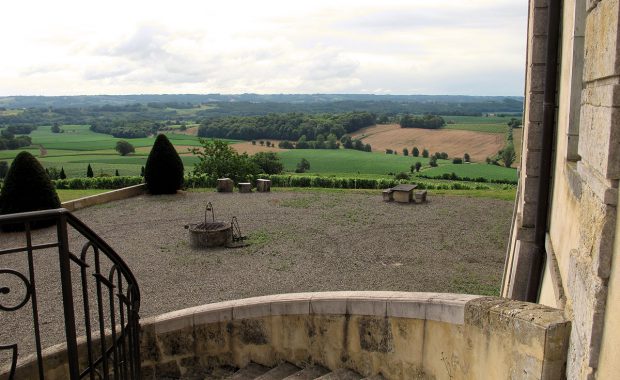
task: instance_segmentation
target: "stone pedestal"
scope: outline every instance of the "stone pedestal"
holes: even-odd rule
[[[415,199],[416,203],[422,203],[426,202],[427,198],[427,191],[425,190],[421,190],[423,191],[416,191],[415,194]]]
[[[270,180],[264,179],[258,179],[257,182],[257,191],[260,192],[270,192],[271,182]]]
[[[217,186],[216,188],[218,192],[224,192],[229,193],[233,192],[234,184],[233,180],[229,178],[221,178],[217,180]]]
[[[252,191],[252,187],[251,183],[247,182],[245,183],[238,183],[239,193],[251,193]]]
[[[388,202],[390,202],[394,200],[393,195],[393,193],[391,189],[384,189],[382,193],[383,197],[383,201]]]

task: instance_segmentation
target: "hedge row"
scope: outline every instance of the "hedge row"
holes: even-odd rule
[[[88,177],[57,180],[52,181],[57,189],[117,189],[137,185],[143,182],[143,177],[137,176],[113,176],[109,177],[96,177],[88,178]]]
[[[334,177],[308,176],[275,175],[264,175],[256,177],[271,180],[274,187],[307,187],[353,189],[381,189],[390,188],[403,183],[411,183],[411,180],[350,178]],[[138,176],[134,177],[126,176],[116,176],[114,177],[75,178],[53,181],[57,189],[116,189],[136,185],[143,182],[143,178]],[[488,190],[490,186],[479,184],[465,184],[456,182],[446,183],[434,183],[419,181],[414,181],[420,189],[465,190]],[[217,179],[206,175],[192,175],[185,177],[184,188],[212,188],[216,186]],[[507,189],[513,187],[506,184]]]
[[[499,179],[488,179],[484,177],[470,177],[464,176],[462,177],[453,172],[451,173],[445,173],[441,175],[432,176],[423,174],[417,174],[417,177],[429,179],[449,180],[458,181],[474,182],[485,183],[508,184],[515,185],[519,182],[517,180]]]
[[[393,187],[399,184],[412,182],[410,180],[378,179],[345,178],[335,177],[307,176],[276,175],[261,175],[256,178],[268,179],[272,181],[272,186],[277,187],[306,187],[329,188],[354,189],[383,189]],[[474,190],[479,190],[490,189],[489,186],[477,184],[478,185],[455,183],[432,183],[415,181],[419,189]],[[200,176],[190,176],[185,178],[185,188],[196,188],[215,187],[217,179],[204,175]]]

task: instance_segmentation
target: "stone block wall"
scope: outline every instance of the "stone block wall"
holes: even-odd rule
[[[619,19],[620,9],[618,0],[565,0],[563,4],[560,59],[554,155],[547,244],[547,259],[540,301],[553,306],[564,308],[565,315],[572,320],[567,378],[594,379],[600,366],[612,362],[600,363],[603,331],[607,330],[610,341],[620,342],[620,330],[609,325],[610,317],[610,282],[610,277],[618,249],[617,224],[618,182],[620,178],[620,46]],[[520,288],[527,280],[520,270],[527,262],[533,236],[528,230],[532,224],[536,206],[537,179],[528,174],[536,170],[535,157],[539,154],[540,144],[536,137],[540,127],[532,113],[542,96],[531,89],[539,87],[533,79],[536,72],[537,56],[528,53],[526,93],[526,117],[523,152],[524,161],[517,210],[502,295],[517,299],[521,297]],[[538,36],[535,25],[542,14],[542,2],[531,0],[528,48],[537,51]]]
[[[387,379],[559,379],[564,372],[570,324],[561,311],[544,306],[491,297],[451,294],[391,292],[326,292],[276,295],[211,304],[178,311],[143,320],[141,336],[142,379],[192,377],[203,378],[214,368],[225,366],[239,368],[253,362],[272,367],[286,361],[302,367],[312,364],[319,364],[330,369],[349,368],[365,376],[381,374]],[[46,350],[44,363],[47,379],[66,379],[66,353],[62,345]],[[36,373],[36,363],[32,358],[19,363],[17,378],[28,378]],[[5,380],[8,374],[0,372],[0,379]],[[87,351],[81,346],[80,353]]]

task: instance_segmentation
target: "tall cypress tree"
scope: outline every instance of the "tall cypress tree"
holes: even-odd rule
[[[90,164],[88,164],[86,175],[89,178],[95,177],[94,176],[93,170]]]
[[[152,194],[173,194],[182,187],[184,167],[180,157],[173,146],[165,135],[159,134],[156,139],[147,160],[145,168],[145,180],[148,191]]]
[[[60,201],[52,183],[44,169],[32,154],[25,152],[21,152],[16,157],[11,165],[0,194],[0,214],[9,214],[49,209],[60,208]],[[53,220],[36,221],[31,224],[31,228],[38,228],[48,226],[54,224]],[[12,231],[23,230],[24,226],[23,224],[2,225],[2,230],[7,231]]]

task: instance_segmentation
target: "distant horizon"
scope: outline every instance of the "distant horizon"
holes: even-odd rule
[[[210,95],[227,96],[253,95],[264,96],[284,95],[282,96],[304,95],[308,96],[315,95],[328,95],[332,96],[345,95],[361,95],[384,96],[424,96],[431,97],[435,96],[440,97],[440,96],[467,97],[493,97],[524,98],[524,94],[518,95],[474,95],[457,93],[453,94],[445,93],[438,94],[416,93],[411,93],[407,94],[401,93],[354,93],[336,92],[330,93],[326,92],[290,93],[280,93],[276,92],[270,93],[252,92],[236,93],[214,92],[206,92],[204,93],[124,93],[108,93],[86,94],[67,94],[55,95],[39,94],[5,95],[0,94],[0,98],[25,97],[75,97],[98,96],[185,96],[189,95],[194,96],[206,96]]]

